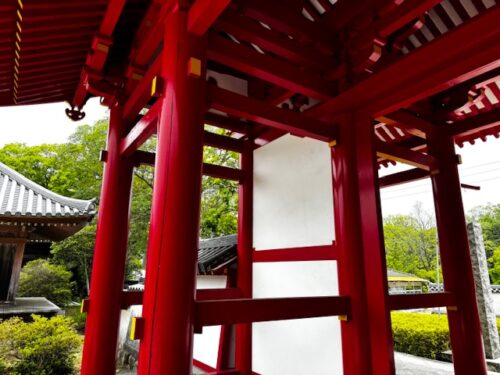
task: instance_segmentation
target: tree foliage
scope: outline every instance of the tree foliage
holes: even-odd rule
[[[78,127],[66,144],[46,144],[38,146],[28,146],[24,144],[9,144],[0,149],[0,161],[41,185],[59,194],[81,199],[99,198],[103,172],[103,164],[99,159],[100,151],[105,149],[108,121],[103,119],[92,125],[83,125]],[[147,246],[154,174],[154,168],[146,166],[141,166],[134,169],[133,192],[129,230],[126,277],[133,278],[136,271],[142,268]],[[201,225],[201,236],[205,238],[236,233],[237,223],[237,184],[230,181],[204,177],[202,182]],[[65,266],[73,273],[74,291],[77,296],[87,296],[91,269],[97,222],[96,217],[90,225],[68,239],[52,245],[53,263]],[[238,168],[238,158],[236,153],[207,147],[204,151],[204,162]],[[142,150],[155,152],[157,139],[152,138],[141,147]],[[224,134],[225,130],[207,127],[209,131]]]
[[[436,281],[436,230],[432,216],[423,210],[421,204],[417,203],[414,207],[413,211],[411,215],[396,215],[387,217],[384,221],[384,232],[387,262],[387,266],[396,270],[413,274],[432,281]]]
[[[72,274],[64,266],[52,264],[48,261],[44,259],[37,259],[27,263],[21,270],[18,295],[22,297],[44,297],[56,304],[62,306],[71,301],[72,297],[72,284],[71,280]]]
[[[474,209],[469,216],[470,216],[470,220],[478,220],[482,228],[485,249],[489,262],[489,270],[491,282],[494,284],[500,284],[500,204],[495,205],[481,206]]]
[[[48,318],[32,315],[33,322],[27,322],[17,318],[12,318],[0,323],[0,368],[1,374],[18,375],[29,375],[33,374],[44,375],[51,375],[72,374],[76,373],[75,364],[75,357],[80,349],[81,339],[74,329],[71,320],[62,316]]]

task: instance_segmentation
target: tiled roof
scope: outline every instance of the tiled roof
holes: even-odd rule
[[[198,270],[200,274],[214,272],[236,260],[237,256],[237,235],[227,235],[219,237],[200,241],[198,255]]]
[[[96,208],[93,200],[83,200],[65,197],[46,189],[30,180],[2,163],[0,163],[0,217],[14,217],[25,216],[48,217],[70,217],[93,216]]]

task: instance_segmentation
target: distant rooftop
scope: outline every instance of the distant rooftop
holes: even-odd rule
[[[67,216],[86,216],[95,214],[95,205],[94,200],[83,200],[65,197],[55,193],[37,184],[0,162],[0,217],[11,216],[45,216],[50,217]]]

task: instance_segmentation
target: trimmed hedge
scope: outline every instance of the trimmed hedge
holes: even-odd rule
[[[422,357],[434,359],[438,359],[441,353],[449,349],[449,337],[447,315],[442,315],[418,313],[394,312],[391,315],[395,350],[400,352],[407,353]]]
[[[403,312],[393,312],[391,315],[395,350],[401,352],[423,357],[434,359],[440,359],[440,353],[450,349],[448,325],[447,317],[445,314],[441,315],[434,314]],[[500,318],[497,318],[497,328],[500,333]]]

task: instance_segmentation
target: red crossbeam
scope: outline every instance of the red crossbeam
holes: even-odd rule
[[[217,148],[228,150],[240,153],[243,151],[244,143],[242,140],[229,137],[205,131],[204,136],[204,145]]]
[[[203,163],[203,174],[210,177],[231,180],[240,182],[244,173],[239,169],[206,163]],[[142,164],[144,165],[155,166],[155,153],[148,152],[140,150],[136,150],[134,154],[135,161],[138,165]]]
[[[188,30],[193,33],[200,36],[205,34],[219,16],[226,8],[229,4],[231,0],[196,0],[194,4],[191,7],[188,18]]]
[[[285,1],[251,0],[238,1],[241,6],[240,12],[246,16],[265,23],[273,29],[291,37],[300,44],[316,44],[323,50],[330,52],[334,52],[334,46],[328,33],[325,33],[324,29],[317,24],[307,19],[301,14],[300,9],[296,6],[297,2]]]
[[[415,166],[416,167],[433,173],[439,171],[438,162],[434,157],[393,144],[380,141],[376,141],[376,150],[377,156],[387,159]]]
[[[335,244],[334,242],[332,245],[314,246],[290,248],[284,248],[268,250],[254,250],[252,256],[254,262],[275,262],[298,261],[312,261],[333,260],[337,260],[337,254]]]
[[[412,182],[423,179],[429,177],[429,172],[425,170],[419,168],[415,168],[409,170],[391,174],[379,178],[379,187],[381,188],[393,186],[406,183]]]
[[[103,69],[112,42],[111,38],[126,1],[124,0],[110,0],[107,9],[102,21],[99,31],[95,37],[92,46],[92,50],[88,54],[85,66],[82,71],[80,82],[73,98],[72,104],[78,107],[82,107],[85,102],[87,94],[87,83],[89,79],[88,69],[99,72]]]
[[[385,38],[417,18],[442,1],[443,0],[405,0],[402,4],[394,8],[393,10],[376,22],[373,26],[378,35]]]
[[[198,301],[213,300],[225,300],[236,299],[241,298],[241,290],[237,288],[211,288],[209,289],[197,289],[196,294],[196,298]],[[122,295],[121,302],[121,308],[125,309],[133,305],[142,305],[143,301],[143,291],[124,291]]]
[[[315,69],[325,70],[331,67],[332,61],[332,57],[312,47],[298,44],[284,34],[265,28],[258,22],[247,17],[243,17],[235,13],[227,13],[216,22],[214,27],[230,34],[239,40],[255,44],[265,51],[272,53],[296,64]]]
[[[134,90],[126,102],[124,106],[124,118],[131,122],[150,100],[152,95],[151,91],[151,87],[153,80],[159,72],[160,70],[162,59],[161,60],[161,53],[154,61],[150,66],[148,70],[142,79]]]
[[[480,113],[474,116],[468,117],[462,120],[456,122],[452,124],[446,125],[446,127],[450,135],[457,136],[468,136],[478,132],[483,131],[496,126],[500,125],[500,108],[496,108],[491,110],[487,112]]]
[[[120,150],[121,154],[126,157],[131,155],[145,142],[156,132],[158,116],[161,108],[163,100],[159,99],[137,123],[121,141]]]
[[[248,123],[232,118],[208,112],[205,117],[205,123],[213,126],[228,130],[234,133],[242,134],[242,135],[246,134],[247,130]]]
[[[317,117],[354,111],[363,108],[376,118],[383,115],[407,106],[412,103],[467,80],[474,76],[488,71],[500,66],[500,30],[497,26],[500,18],[500,7],[495,6],[432,42],[416,50],[407,56],[361,82],[334,98],[307,111],[310,116]]]
[[[329,142],[330,141],[336,139],[336,129],[334,125],[325,123],[303,115],[303,114],[275,107],[266,103],[214,86],[209,86],[208,91],[208,98],[212,108],[225,112],[231,115],[247,119],[263,125],[279,129],[298,136],[304,136]]]
[[[217,301],[197,301],[195,308],[195,327],[243,323],[296,319],[344,315],[349,315],[350,311],[350,301],[349,297],[338,296],[334,297],[310,297],[288,298],[250,299],[221,300]]]
[[[403,110],[399,110],[387,115],[379,117],[377,120],[382,122],[388,125],[396,126],[403,129],[407,132],[411,134],[425,139],[428,135],[434,131],[434,125]]]
[[[295,92],[322,100],[330,99],[334,95],[333,86],[319,76],[310,71],[303,69],[297,67],[284,60],[280,60],[268,54],[262,54],[252,49],[212,33],[209,38],[208,59],[218,62],[237,70]]]
[[[241,181],[243,174],[241,170],[239,169],[226,167],[212,164],[204,163],[203,166],[203,174],[210,177],[223,179],[237,181]]]
[[[449,292],[444,292],[440,293],[413,294],[393,295],[389,295],[389,308],[392,310],[402,310],[423,308],[442,307],[451,307],[456,306],[456,294]]]

